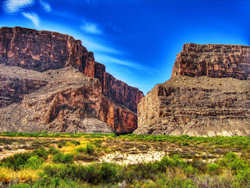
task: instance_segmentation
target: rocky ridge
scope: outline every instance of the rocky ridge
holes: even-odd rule
[[[171,79],[165,83],[156,85],[141,101],[138,106],[138,128],[134,133],[143,134],[163,134],[180,135],[185,134],[193,136],[210,136],[221,135],[228,136],[235,135],[250,136],[250,83],[249,79],[250,67],[250,46],[230,45],[207,45],[185,44],[182,51],[178,55],[173,70]]]
[[[104,127],[108,125],[117,133],[125,133],[132,132],[137,126],[137,118],[136,114],[138,101],[143,97],[143,93],[136,88],[129,86],[125,83],[116,79],[111,75],[105,71],[105,66],[95,61],[94,54],[81,45],[81,41],[77,40],[70,36],[54,32],[44,31],[38,31],[30,29],[17,27],[13,28],[0,28],[0,63],[1,65],[0,78],[1,85],[0,90],[0,106],[1,116],[0,131],[36,131],[40,130],[57,131],[82,131],[91,132],[90,126],[100,126]],[[92,133],[99,130],[93,129]],[[109,130],[105,128],[104,132]]]

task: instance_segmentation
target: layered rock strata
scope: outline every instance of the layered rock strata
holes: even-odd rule
[[[141,101],[138,106],[138,128],[134,133],[143,134],[160,134],[181,135],[185,134],[193,136],[212,136],[219,135],[228,136],[235,135],[250,136],[250,83],[249,79],[250,67],[250,46],[230,45],[207,45],[185,44],[183,49],[177,57],[174,67],[171,79],[165,83],[156,85]]]
[[[0,123],[0,131],[17,130],[17,131],[28,130],[38,130],[73,131],[87,131],[92,129],[86,126],[86,122],[92,122],[93,125],[87,124],[94,127],[94,118],[100,124],[107,126],[108,124],[116,133],[125,133],[132,132],[137,126],[137,118],[136,114],[138,101],[143,97],[143,93],[136,88],[129,86],[125,83],[116,79],[111,75],[105,71],[105,66],[95,61],[93,53],[88,51],[79,41],[70,36],[54,32],[44,31],[38,31],[30,29],[17,27],[13,28],[0,28],[0,62],[2,71],[0,73],[0,102],[1,117],[6,121]],[[15,110],[10,108],[14,105],[16,109],[22,109],[19,114],[22,114],[23,118],[18,116],[18,112],[13,112],[15,117],[11,117],[11,113],[7,110]],[[27,123],[19,124],[11,123],[11,119],[17,119]],[[63,76],[59,78],[63,71],[66,74],[75,74],[68,78]],[[22,111],[29,112],[26,120]],[[67,67],[74,67],[76,71],[67,69]],[[37,101],[29,105],[31,99]],[[78,82],[77,87],[75,87],[75,82]],[[81,125],[85,128],[77,128]],[[37,97],[32,98],[33,94]],[[22,129],[22,127],[31,127],[27,128]],[[8,117],[9,121],[3,115]],[[9,124],[13,125],[12,129]],[[81,76],[77,72],[81,72]]]

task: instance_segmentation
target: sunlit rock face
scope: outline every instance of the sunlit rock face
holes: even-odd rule
[[[139,89],[129,86],[125,83],[115,78],[105,71],[105,66],[95,61],[93,53],[88,51],[79,41],[70,36],[54,32],[44,31],[38,31],[30,29],[17,27],[13,28],[0,28],[0,60],[1,68],[0,77],[1,87],[0,85],[1,117],[5,120],[0,123],[0,131],[6,131],[38,130],[73,131],[98,132],[98,126],[105,127],[110,126],[103,132],[112,130],[118,133],[126,133],[131,132],[137,128],[137,115],[136,117],[137,105],[144,94]],[[25,112],[29,110],[29,114],[26,119],[24,114],[15,112],[15,118],[11,117],[12,112],[8,111],[11,107],[16,105]],[[37,95],[31,105],[29,105],[32,94]],[[88,127],[94,125],[93,119],[96,119],[96,129]],[[14,119],[25,123],[15,124]],[[75,71],[66,67],[74,67]],[[4,119],[9,113],[8,120]],[[72,87],[77,83],[77,88]],[[63,74],[66,76],[58,77]],[[31,120],[33,116],[37,117]]]
[[[235,135],[250,136],[250,80],[250,46],[230,45],[207,45],[185,44],[182,51],[178,55],[173,70],[171,79],[165,83],[156,85],[141,101],[138,106],[138,128],[134,133],[143,134],[160,134],[181,135],[185,134],[193,136],[212,136],[219,135],[228,136]]]

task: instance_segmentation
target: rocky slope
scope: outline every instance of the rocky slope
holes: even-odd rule
[[[85,47],[81,45],[81,41],[75,40],[70,36],[48,31],[39,31],[18,27],[13,28],[0,28],[0,92],[0,131],[37,131],[41,130],[56,131],[60,131],[111,132],[110,126],[116,133],[125,133],[132,132],[137,126],[137,118],[136,114],[138,101],[143,97],[143,93],[136,88],[129,86],[125,83],[116,79],[111,75],[105,71],[105,66],[95,61],[93,53],[88,51]]]
[[[178,55],[174,67],[171,79],[165,83],[156,85],[141,101],[138,106],[138,128],[134,133],[143,134],[165,134],[178,135],[185,134],[193,136],[236,135],[250,136],[250,130],[250,46],[230,45],[207,45],[185,44],[182,51]]]

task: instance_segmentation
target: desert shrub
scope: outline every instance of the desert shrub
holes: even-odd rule
[[[87,144],[86,147],[80,147],[76,148],[76,152],[81,153],[85,153],[90,155],[94,154],[95,150],[95,146],[92,144]]]
[[[38,169],[43,163],[44,161],[44,159],[39,157],[35,155],[36,156],[31,156],[27,161],[24,166],[24,168]]]
[[[185,168],[184,169],[185,175],[186,173],[188,177],[194,176],[197,172],[197,168],[196,170],[193,166],[189,165]]]
[[[81,144],[79,143],[81,142],[73,140],[69,142],[76,146]]]
[[[194,168],[198,169],[199,172],[205,173],[207,170],[207,164],[201,160],[199,159],[194,159],[191,163],[191,164]]]
[[[86,148],[82,147],[78,147],[77,149],[76,147],[76,152],[82,153],[86,152]]]
[[[32,187],[28,184],[25,184],[21,183],[23,184],[18,184],[10,186],[10,188],[30,188]]]
[[[32,188],[80,188],[80,185],[78,185],[78,182],[70,181],[72,180],[65,179],[54,177],[44,177],[39,180],[33,183]]]
[[[86,167],[86,173],[85,180],[86,182],[95,184],[102,183],[114,183],[119,181],[121,177],[120,174],[120,166],[110,163],[104,163],[100,164],[90,165]]]
[[[18,153],[20,154],[16,154],[12,156],[6,158],[2,160],[0,164],[2,165],[0,166],[3,166],[16,170],[14,171],[22,169],[25,165],[27,161],[33,154],[34,153]]]
[[[240,170],[237,175],[236,178],[238,182],[242,185],[245,185],[245,187],[250,187],[250,169],[249,167],[243,170]]]
[[[49,166],[45,167],[43,177],[55,177],[63,179],[68,179],[74,181],[82,181],[87,182],[92,184],[105,183],[112,183],[117,182],[121,179],[120,172],[120,166],[113,164],[107,163],[103,163],[101,164],[95,164],[84,166],[78,166],[73,164],[69,165],[63,165],[59,167],[57,166]]]
[[[98,139],[100,140],[95,140],[91,141],[91,145],[92,143],[95,147],[100,148],[103,141],[104,140],[102,140]]]
[[[61,148],[66,145],[67,142],[63,140],[64,141],[61,141],[57,144],[58,148]]]
[[[205,174],[207,175],[198,176],[194,177],[193,180],[194,183],[197,187],[202,188],[241,188],[241,187],[236,185],[234,182],[233,178],[230,176],[212,176]]]
[[[249,168],[249,167],[248,163],[239,157],[234,153],[230,152],[231,153],[227,153],[224,158],[219,161],[218,160],[218,164],[224,167],[230,168],[233,172],[235,174],[237,174],[239,171],[244,170],[248,168]]]
[[[54,155],[60,152],[60,151],[55,148],[56,147],[51,146],[48,151],[48,153]]]
[[[164,157],[160,162],[162,166],[169,167],[178,167],[182,168],[186,166],[186,162],[183,161],[180,157],[181,156],[174,154],[176,155],[174,155],[170,157]]]
[[[58,163],[72,163],[74,158],[72,154],[64,154],[60,152],[59,152],[53,156],[53,162]]]
[[[44,159],[44,160],[48,159],[48,155],[49,153],[44,147],[40,147],[40,148],[35,150],[34,152],[33,150],[33,154],[38,156],[39,157]]]
[[[93,145],[91,144],[87,144],[86,147],[86,153],[91,154],[93,154],[95,151],[95,149]]]
[[[219,175],[220,171],[220,166],[219,165],[215,163],[212,163],[207,165],[207,170],[210,175]]]

